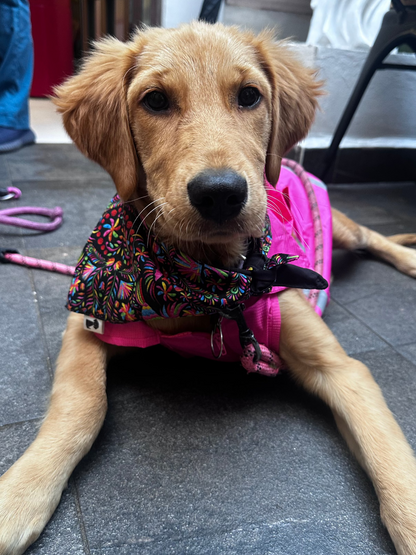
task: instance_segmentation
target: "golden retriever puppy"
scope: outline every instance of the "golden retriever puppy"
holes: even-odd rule
[[[270,33],[254,34],[218,25],[195,23],[171,30],[153,29],[139,30],[127,44],[111,38],[99,41],[78,75],[57,88],[55,100],[69,135],[84,154],[101,165],[113,177],[120,199],[134,211],[133,236],[144,225],[166,246],[166,256],[180,251],[186,261],[196,260],[202,265],[222,268],[225,273],[240,267],[251,246],[262,238],[268,210],[265,174],[271,186],[277,185],[283,154],[306,135],[313,120],[321,87],[313,72],[301,66],[285,43],[274,42]],[[277,293],[281,316],[279,356],[295,380],[329,404],[342,435],[372,481],[379,499],[381,516],[400,555],[416,555],[416,459],[366,366],[348,357],[325,324],[298,290],[288,287]],[[35,441],[0,480],[0,555],[20,555],[39,536],[57,506],[74,467],[89,450],[102,425],[106,411],[106,363],[113,350],[97,335],[83,328],[83,315],[70,313],[59,356],[49,409]],[[389,239],[358,225],[333,210],[333,239],[337,247],[367,249],[416,278],[416,252],[398,243],[414,243],[416,236],[397,236]],[[211,334],[221,326],[206,312],[195,312],[175,318],[154,318],[146,320],[149,330],[173,337],[184,330]],[[235,318],[245,339],[256,348],[253,338],[246,335],[241,311]],[[126,291],[137,285],[134,280],[124,285]]]

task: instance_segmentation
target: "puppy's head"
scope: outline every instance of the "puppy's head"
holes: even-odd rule
[[[82,152],[105,168],[111,175],[122,199],[126,201],[141,198],[137,203],[145,218],[162,239],[186,249],[191,255],[202,248],[238,251],[247,237],[259,236],[262,232],[267,204],[263,172],[272,184],[277,183],[282,155],[306,135],[313,120],[320,86],[313,78],[313,73],[300,65],[284,44],[274,42],[270,32],[258,36],[220,25],[194,23],[175,30],[149,29],[137,32],[130,42],[122,43],[114,39],[106,39],[96,44],[96,50],[85,63],[80,73],[56,89],[55,103],[62,114],[67,131]]]

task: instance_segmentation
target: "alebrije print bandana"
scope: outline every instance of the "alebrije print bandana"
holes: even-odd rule
[[[327,282],[313,271],[286,264],[298,257],[282,254],[267,257],[272,242],[270,223],[267,217],[262,238],[251,242],[250,253],[242,269],[226,270],[198,262],[178,250],[159,241],[149,230],[146,224],[138,218],[136,210],[129,204],[124,204],[116,194],[89,239],[79,259],[69,293],[67,308],[108,322],[119,323],[160,318],[174,318],[202,314],[222,314],[234,309],[251,296],[269,292],[274,285],[321,288],[327,287]]]

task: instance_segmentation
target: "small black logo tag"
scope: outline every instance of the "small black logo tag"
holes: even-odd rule
[[[95,318],[87,316],[84,316],[84,329],[97,333],[102,334],[104,333],[104,322]]]

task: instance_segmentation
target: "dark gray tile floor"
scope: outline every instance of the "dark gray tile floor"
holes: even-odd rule
[[[77,467],[59,507],[39,541],[28,551],[33,555],[131,555],[205,555],[394,554],[394,549],[378,515],[378,504],[372,487],[339,436],[328,408],[299,389],[284,374],[273,380],[246,374],[238,365],[217,365],[201,360],[185,360],[155,348],[138,356],[130,355],[114,360],[109,369],[109,409],[105,424],[91,452]],[[332,301],[324,318],[349,353],[369,365],[412,446],[416,449],[416,282],[366,255],[335,252]],[[10,265],[0,265],[0,333],[2,349],[0,376],[0,472],[5,471],[32,441],[44,412],[66,316],[64,305],[70,278]],[[112,182],[100,168],[84,159],[71,145],[36,145],[0,158],[0,187],[12,183],[24,191],[18,205],[63,206],[65,217],[63,226],[51,235],[0,227],[0,246],[20,249],[23,253],[72,264],[112,194]],[[385,233],[416,232],[416,187],[415,183],[335,186],[330,189],[333,204],[361,223]]]

